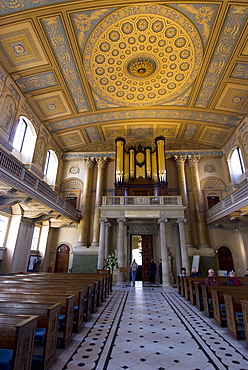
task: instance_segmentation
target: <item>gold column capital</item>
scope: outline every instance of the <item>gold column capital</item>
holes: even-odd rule
[[[108,160],[108,157],[96,157],[95,160],[99,168],[100,167],[105,167]]]
[[[187,159],[187,155],[175,155],[174,158],[175,162],[177,166],[181,166],[185,165],[186,159]]]
[[[200,155],[188,155],[188,157],[189,167],[196,166],[197,166],[199,161],[201,157]]]
[[[95,158],[93,157],[88,157],[84,158],[84,163],[86,168],[93,168],[95,162]]]

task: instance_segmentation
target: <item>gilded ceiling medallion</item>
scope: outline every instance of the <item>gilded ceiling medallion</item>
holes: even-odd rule
[[[133,58],[128,62],[127,69],[131,76],[136,77],[142,78],[148,76],[150,76],[155,71],[156,67],[156,62],[152,59],[148,57],[144,56],[142,56],[137,58]]]
[[[111,102],[119,105],[140,106],[162,104],[180,95],[188,89],[195,79],[201,64],[203,51],[201,38],[195,26],[181,13],[169,7],[151,4],[144,4],[124,8],[113,12],[97,25],[90,35],[86,44],[83,58],[86,70],[92,89],[101,97]]]

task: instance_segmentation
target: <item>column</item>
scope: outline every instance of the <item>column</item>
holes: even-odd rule
[[[89,220],[90,220],[91,206],[91,198],[92,182],[93,176],[94,158],[93,158],[87,157],[89,158],[84,158],[84,161],[86,169],[86,175],[85,179],[83,195],[83,199],[81,213],[82,218],[81,219],[79,226],[80,232],[79,236],[79,240],[75,248],[86,247],[88,246]]]
[[[193,155],[194,156],[188,156],[189,165],[191,177],[193,197],[195,209],[196,221],[198,240],[198,246],[200,247],[204,247],[208,248],[209,246],[207,227],[204,214],[204,205],[201,192],[200,185],[198,170],[198,162],[201,156],[197,156]]]
[[[110,222],[106,222],[105,225],[105,257],[103,258],[107,259],[109,252],[109,232],[111,225],[111,223]]]
[[[180,246],[179,239],[179,235],[178,224],[176,223],[175,222],[172,226],[173,230],[174,242],[174,250],[176,269],[176,275],[179,275],[180,273],[180,268],[182,267],[181,256]]]
[[[117,219],[118,225],[119,223],[118,242],[117,252],[118,256],[118,266],[117,277],[117,281],[116,285],[124,285],[124,272],[121,272],[120,269],[121,267],[125,267],[124,264],[124,233],[125,223],[126,219],[122,218],[124,219]]]
[[[98,260],[98,269],[103,269],[104,265],[105,249],[105,225],[107,221],[107,219],[101,219],[99,220],[100,224],[100,236],[99,243]]]
[[[178,219],[177,222],[179,226],[180,247],[181,253],[181,258],[182,266],[180,267],[185,267],[188,274],[190,271],[190,267],[189,263],[188,252],[186,242],[186,236],[184,223],[186,222],[186,219],[182,218],[184,219]]]
[[[179,190],[180,194],[182,197],[182,202],[185,207],[186,207],[185,212],[185,214],[187,221],[185,224],[186,235],[187,245],[192,247],[193,243],[192,240],[191,225],[190,220],[190,213],[189,206],[187,189],[185,171],[185,162],[187,158],[187,156],[179,155],[178,157],[177,154],[174,158],[175,160],[177,171],[178,176]]]
[[[159,219],[158,222],[160,225],[160,241],[161,249],[162,269],[162,286],[165,287],[169,287],[171,286],[170,281],[170,277],[169,260],[167,244],[166,239],[166,228],[165,223],[169,220],[167,219]]]
[[[95,158],[98,167],[97,176],[96,190],[95,203],[95,207],[93,225],[93,239],[91,245],[92,246],[97,246],[98,248],[99,242],[99,238],[100,226],[99,221],[100,215],[100,211],[99,207],[101,206],[102,198],[104,190],[105,171],[107,160],[108,158],[104,157]]]

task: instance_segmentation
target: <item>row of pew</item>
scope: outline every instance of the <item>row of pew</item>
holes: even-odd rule
[[[221,286],[205,286],[205,277],[185,277],[177,276],[177,292],[187,300],[191,302],[192,305],[194,305],[208,317],[213,319],[215,324],[222,327],[227,327],[228,333],[238,340],[242,339],[246,339],[246,347],[248,348],[248,277],[238,277],[242,284],[241,286],[227,286],[227,282],[228,276],[218,277],[221,283]]]
[[[47,370],[57,357],[57,348],[66,348],[72,340],[73,333],[77,333],[83,328],[84,324],[111,293],[112,289],[112,274],[104,273],[89,274],[73,273],[20,273],[22,274],[0,275],[0,370]],[[43,350],[38,352],[34,349],[38,348]]]

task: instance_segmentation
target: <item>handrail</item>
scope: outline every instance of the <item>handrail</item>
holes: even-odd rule
[[[22,164],[16,159],[1,149],[0,150],[0,179],[8,183],[14,187],[18,187],[24,192],[28,195],[34,198],[53,209],[55,209],[62,214],[76,221],[79,217],[78,212],[74,207],[63,199],[57,194],[44,182],[40,180],[33,174]],[[8,175],[6,180],[6,174]]]
[[[206,214],[207,222],[212,222],[211,218],[212,219],[217,217],[216,216],[219,218],[223,217],[227,215],[231,212],[233,212],[237,210],[241,207],[247,206],[248,204],[248,183],[246,182],[243,186],[238,189],[221,201],[216,204],[207,211]]]
[[[175,206],[182,205],[182,197],[180,196],[103,196],[102,199],[102,206],[136,206],[144,206],[149,205],[164,206],[168,205],[171,206]]]

